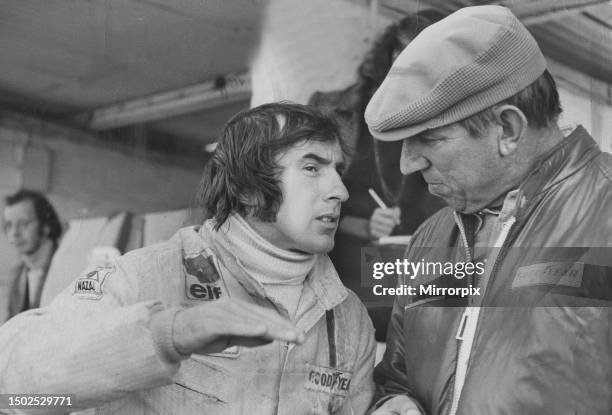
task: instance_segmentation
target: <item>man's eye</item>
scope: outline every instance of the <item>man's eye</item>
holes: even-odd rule
[[[444,141],[443,140],[442,138],[434,137],[429,137],[418,136],[416,139],[415,143],[419,144],[423,146],[434,146],[439,144]]]
[[[428,140],[427,141],[437,142],[441,141],[445,141],[450,137],[448,137],[444,135],[435,135],[433,136],[426,136],[424,137]]]
[[[313,165],[308,165],[303,168],[309,172],[314,173],[318,172],[318,167]]]

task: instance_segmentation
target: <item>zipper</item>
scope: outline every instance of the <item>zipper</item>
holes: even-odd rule
[[[277,395],[276,403],[276,407],[274,412],[278,415],[279,414],[280,400],[280,392],[282,381],[283,374],[286,370],[287,357],[289,352],[289,346],[290,346],[289,342],[281,342],[280,346],[281,352],[280,368],[281,368],[278,378],[277,385],[277,390],[276,397]]]
[[[462,221],[457,212],[453,212],[455,219],[456,223],[457,223],[460,230],[460,233],[464,247],[467,261],[472,263],[472,257],[471,253],[469,249],[469,245],[467,239],[465,228]]]
[[[458,347],[457,362],[453,387],[452,401],[449,415],[455,415],[457,411],[468,367],[471,361],[473,344],[478,325],[480,321],[480,307],[466,307],[462,316],[455,339],[459,342]],[[500,250],[497,254],[486,282],[483,287],[482,297],[486,292],[486,288],[497,270],[498,263],[505,252],[504,248],[508,247],[507,241],[516,219],[517,218],[513,217],[504,223],[497,239],[494,244],[494,247],[500,246]],[[469,255],[469,249],[462,221],[458,220],[458,223],[466,251]],[[456,388],[458,378],[461,386]],[[468,346],[467,357],[465,355]]]
[[[452,398],[451,402],[450,415],[455,415],[458,408],[460,394],[461,390],[456,390],[457,378],[460,377],[463,372],[463,368],[461,366],[461,358],[460,360],[463,342],[465,338],[466,330],[469,320],[471,314],[468,307],[466,307],[462,315],[458,329],[455,337],[458,342],[457,361],[455,371],[455,378],[453,384]],[[472,262],[472,258],[463,222],[457,212],[454,212],[455,220],[459,228],[461,237],[465,251],[466,258],[468,262]]]

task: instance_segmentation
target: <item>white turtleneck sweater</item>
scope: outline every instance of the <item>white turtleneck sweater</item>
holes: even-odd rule
[[[235,214],[230,216],[219,230],[219,237],[217,241],[236,257],[236,261],[245,271],[249,275],[262,285],[267,295],[286,308],[291,318],[295,316],[301,295],[304,281],[314,265],[317,255],[289,251],[274,245],[265,239],[252,228],[241,216]],[[206,225],[212,227],[215,222],[209,221]]]

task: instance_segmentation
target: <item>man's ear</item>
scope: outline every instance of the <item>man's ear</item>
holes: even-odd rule
[[[502,156],[508,156],[515,153],[520,143],[520,140],[526,132],[528,124],[526,117],[520,109],[513,105],[504,104],[496,107],[493,110],[498,125],[502,127],[502,134],[499,138],[499,151]]]

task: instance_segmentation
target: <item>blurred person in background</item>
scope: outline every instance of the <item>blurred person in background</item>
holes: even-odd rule
[[[57,247],[62,232],[62,228],[58,215],[49,201],[39,192],[24,189],[5,197],[5,206],[3,212],[3,228],[10,245],[14,247],[20,259],[19,264],[13,269],[9,283],[8,319],[19,313],[30,309],[39,307],[41,295],[51,261]]]
[[[427,218],[445,205],[442,200],[428,192],[426,183],[419,173],[402,176],[399,166],[402,142],[381,142],[373,140],[364,119],[366,105],[387,74],[394,60],[409,42],[425,28],[444,17],[439,11],[426,10],[410,15],[391,25],[378,37],[358,68],[358,81],[342,91],[316,92],[310,99],[310,104],[330,109],[337,119],[351,150],[351,161],[343,179],[351,198],[343,205],[342,214],[336,238],[336,244],[330,256],[344,284],[359,293],[361,285],[361,271],[360,266],[361,248],[370,245],[380,238],[391,235],[410,235]],[[390,312],[390,307],[368,309],[375,325],[377,341],[385,341],[386,327]],[[368,192],[372,188],[382,199],[388,207],[380,207]]]

